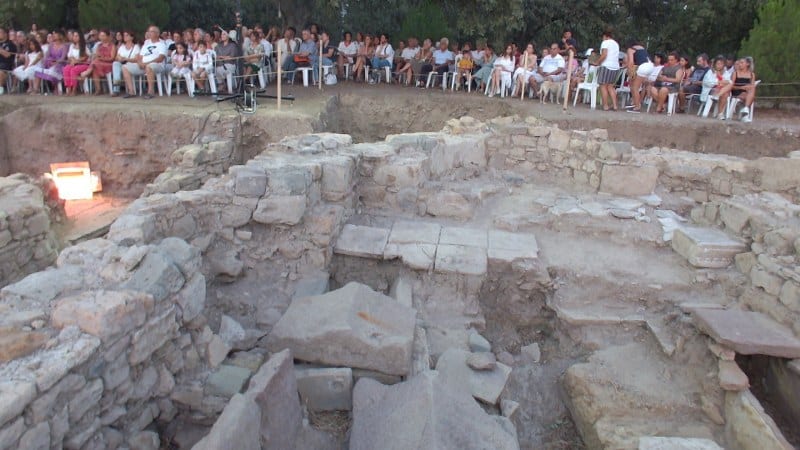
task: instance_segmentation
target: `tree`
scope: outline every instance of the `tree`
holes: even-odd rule
[[[70,25],[74,25],[68,16],[67,12],[68,6],[66,0],[4,0],[0,2],[0,24],[7,26],[21,27],[26,30],[31,23],[35,23],[41,28],[51,29],[58,26]]]
[[[82,28],[86,29],[93,28],[106,28],[118,30],[130,29],[137,33],[144,31],[149,25],[154,24],[160,27],[166,27],[169,17],[170,5],[164,0],[79,0],[79,22]]]
[[[412,10],[406,15],[398,34],[398,39],[407,39],[410,37],[416,37],[421,41],[429,37],[434,42],[443,36],[450,36],[449,25],[443,13],[441,8],[428,1],[418,6]]]
[[[742,43],[740,54],[752,56],[755,62],[755,70],[757,77],[765,83],[797,82],[800,74],[800,0],[769,0],[759,9],[756,24]],[[758,89],[769,96],[800,96],[800,87],[796,85],[786,85],[784,86],[773,86],[764,91],[762,87]]]

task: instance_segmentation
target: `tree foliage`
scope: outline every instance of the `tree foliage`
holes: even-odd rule
[[[435,42],[438,39],[445,36],[451,36],[448,22],[441,8],[435,5],[432,2],[428,1],[410,11],[406,16],[396,36],[400,39],[406,39],[412,36],[417,37],[422,42],[425,38],[429,38]]]
[[[779,83],[784,82],[797,82],[800,75],[800,0],[768,0],[759,10],[756,24],[741,44],[741,55],[750,55],[754,58],[757,77],[765,82]],[[800,96],[800,88],[796,85],[786,85],[769,87],[766,92],[768,96]]]
[[[68,2],[65,0],[2,0],[0,3],[0,24],[7,26],[21,27],[28,29],[31,23],[35,23],[41,28],[51,29],[58,26],[69,25],[74,25],[71,20]]]
[[[82,28],[108,28],[117,30],[130,29],[138,33],[145,30],[151,23],[163,28],[168,24],[170,5],[163,0],[79,0],[79,22]]]

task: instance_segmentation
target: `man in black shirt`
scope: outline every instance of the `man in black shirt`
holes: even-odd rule
[[[17,51],[17,47],[12,41],[8,39],[8,33],[6,29],[0,26],[0,96],[5,92],[6,83],[11,71],[15,68],[15,60]]]
[[[679,103],[679,112],[683,112],[685,109],[687,95],[694,94],[700,94],[702,91],[703,78],[709,69],[709,58],[707,54],[703,53],[698,56],[696,62],[696,66],[689,77],[681,84],[678,97]]]

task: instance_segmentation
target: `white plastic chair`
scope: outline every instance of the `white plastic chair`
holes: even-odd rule
[[[500,92],[501,98],[505,97],[508,90],[512,89],[512,80],[508,79],[505,79],[501,76]],[[492,90],[492,82],[491,78],[487,81],[484,94],[488,96],[492,96],[495,94]],[[496,68],[492,70],[492,75],[495,70],[501,70]]]
[[[670,116],[674,114],[676,108],[677,102],[678,92],[674,93],[669,93],[667,101],[667,115]],[[652,105],[653,105],[654,101],[649,95],[645,100],[645,102],[647,105],[647,113],[649,113]]]
[[[386,84],[391,84],[391,67],[387,66],[382,68],[384,72],[386,79]],[[365,80],[369,80],[369,67],[365,65],[364,68],[364,74]],[[381,69],[373,68],[372,71],[374,73],[381,71]],[[381,79],[379,75],[378,80],[379,84]]]
[[[143,74],[136,77],[138,79],[139,95],[144,95],[145,91],[146,80],[146,76],[147,75]],[[158,88],[158,95],[163,97],[163,84],[162,73],[156,73],[155,75],[157,90]]]
[[[596,74],[597,70],[597,66],[590,66],[584,82],[582,82],[577,85],[575,95],[573,99],[573,107],[577,105],[577,100],[582,91],[586,91],[590,94],[591,104],[591,108],[592,110],[596,109],[599,86]],[[584,103],[585,101],[585,92],[584,94]]]
[[[302,74],[303,83],[304,87],[308,87],[309,85],[309,77],[310,73],[313,69],[309,66],[304,66],[306,67],[299,67],[295,69],[295,74],[292,78],[291,83],[293,86],[296,75],[296,72],[301,72]]]
[[[732,97],[729,101],[726,113],[726,117],[729,119],[735,118],[737,108],[743,101],[737,97]],[[747,122],[752,122],[755,106],[755,101],[750,107],[747,116]],[[761,80],[757,80],[754,85],[757,86],[761,83]]]

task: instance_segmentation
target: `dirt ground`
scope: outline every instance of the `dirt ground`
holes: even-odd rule
[[[371,85],[347,81],[320,89],[315,87],[283,86],[283,96],[294,96],[294,101],[285,100],[279,113],[274,99],[259,99],[258,111],[248,122],[259,122],[258,131],[270,130],[270,123],[277,117],[311,124],[315,131],[332,131],[352,134],[356,141],[367,142],[381,139],[388,134],[423,131],[439,131],[450,118],[468,115],[484,120],[503,115],[536,116],[557,123],[564,128],[577,129],[607,128],[611,139],[628,141],[640,148],[658,146],[708,153],[723,153],[750,159],[765,156],[784,156],[789,152],[800,149],[800,112],[757,108],[752,124],[701,118],[693,114],[677,114],[671,117],[660,114],[631,114],[590,109],[587,105],[569,106],[565,111],[561,105],[543,104],[536,100],[513,98],[488,98],[479,93],[443,92],[439,89],[422,89],[383,84]],[[106,111],[119,104],[121,108],[160,114],[196,115],[216,112],[223,114],[234,111],[233,101],[216,102],[210,97],[190,98],[184,95],[158,98],[152,100],[111,98],[106,96],[65,98],[52,96],[7,95],[0,97],[0,117],[20,107],[43,104],[59,104],[94,105]],[[259,146],[284,133],[276,132],[255,140]],[[269,85],[265,93],[275,95],[276,85]]]

